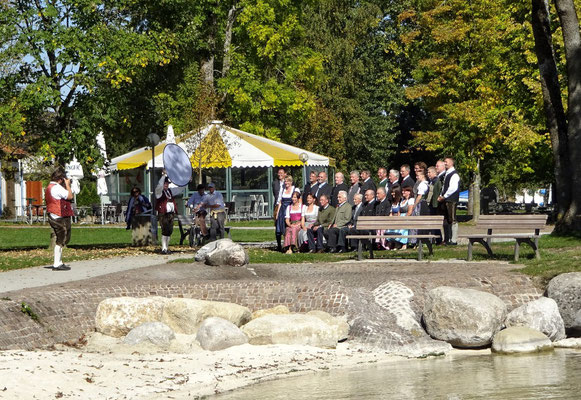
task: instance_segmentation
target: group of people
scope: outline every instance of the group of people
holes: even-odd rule
[[[205,239],[216,240],[217,236],[225,238],[225,203],[221,193],[215,190],[215,184],[210,182],[207,186],[208,192],[206,192],[206,186],[200,184],[187,201],[187,207],[194,214],[196,223]],[[177,214],[177,206],[175,198],[183,193],[186,187],[173,186],[164,172],[155,189],[156,203],[156,209],[161,229],[161,254],[170,254],[169,243],[173,232],[175,215]],[[127,229],[131,228],[135,220],[133,216],[146,212],[152,208],[148,198],[142,195],[140,188],[134,187],[131,192],[131,197],[129,201],[126,215]],[[206,219],[210,214],[210,228],[208,231]]]
[[[299,251],[343,253],[357,248],[358,240],[352,239],[349,244],[345,237],[364,233],[356,229],[358,216],[387,216],[444,215],[444,237],[437,242],[449,245],[456,245],[458,229],[456,211],[460,190],[460,177],[454,166],[454,158],[448,157],[437,161],[435,165],[429,167],[423,162],[414,163],[415,181],[412,177],[410,165],[405,164],[398,169],[379,168],[377,172],[378,182],[373,181],[370,170],[350,171],[350,185],[346,185],[344,173],[340,172],[335,173],[333,187],[328,182],[327,173],[311,171],[308,182],[301,191],[293,185],[293,179],[282,167],[278,171],[278,178],[273,184],[273,192],[276,203],[274,214],[275,220],[277,249],[288,254]],[[373,245],[383,249],[403,249],[416,244],[406,238],[389,239],[378,239]],[[401,231],[401,235],[406,236],[406,231]]]

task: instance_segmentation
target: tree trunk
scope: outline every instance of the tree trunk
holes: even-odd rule
[[[549,8],[546,0],[532,0],[532,25],[535,42],[535,50],[537,57],[544,103],[544,108],[547,127],[550,133],[554,161],[555,189],[555,196],[554,200],[557,204],[557,220],[561,221],[569,206],[571,198],[571,185],[568,181],[570,167],[568,151],[567,122],[562,102],[562,96],[558,78],[558,74],[551,36]]]
[[[480,164],[480,160],[478,160],[475,172],[474,173],[474,179],[470,187],[470,191],[472,198],[472,204],[473,212],[472,214],[474,222],[478,222],[481,207],[480,203],[481,195],[481,179]]]
[[[581,229],[581,219],[577,216],[581,202],[581,38],[578,20],[573,0],[554,0],[561,25],[563,36],[567,68],[568,86],[568,108],[567,112],[568,122],[568,143],[567,143],[570,165],[569,171],[571,192],[571,200],[568,208],[563,218],[558,221],[556,228],[559,232],[572,232]]]
[[[233,28],[238,12],[238,10],[234,4],[230,10],[229,9],[227,20],[223,50],[223,56],[222,77],[226,77],[230,69],[231,61],[231,48]]]

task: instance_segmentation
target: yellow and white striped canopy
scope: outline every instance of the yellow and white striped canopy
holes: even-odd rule
[[[176,143],[184,149],[189,156],[193,167],[198,168],[201,162],[203,168],[216,168],[232,167],[236,168],[259,167],[302,166],[303,164],[299,157],[300,153],[304,153],[309,157],[305,164],[311,166],[335,166],[335,159],[266,138],[255,135],[223,125],[220,121],[214,121],[199,132],[190,132],[177,138]],[[152,155],[151,148],[144,147],[111,159],[111,169],[116,170],[131,169],[146,165],[150,169],[152,165]],[[164,167],[162,153],[167,143],[163,142],[155,146],[155,166],[160,168]]]

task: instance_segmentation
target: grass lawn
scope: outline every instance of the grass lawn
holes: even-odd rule
[[[131,232],[119,227],[83,226],[73,226],[71,242],[64,253],[64,260],[70,261],[142,254],[150,254],[156,250],[153,246],[136,248],[131,246]],[[42,227],[25,225],[13,226],[0,225],[0,250],[3,254],[0,258],[0,271],[52,264],[52,253],[47,248],[50,241],[51,229],[47,226]],[[581,271],[581,238],[545,235],[540,239],[541,260],[536,260],[531,249],[525,245],[521,246],[521,255],[520,262],[526,266],[518,271],[528,275],[537,277],[544,283],[557,274],[566,272]],[[331,262],[356,258],[356,253],[340,254],[301,254],[285,255],[269,249],[249,248],[250,263],[272,263]],[[251,221],[229,222],[229,226],[241,227],[263,227],[267,229],[231,229],[232,240],[240,242],[256,242],[275,241],[271,220],[265,221]],[[467,254],[467,246],[448,247],[440,246],[435,249],[435,256],[427,256],[425,252],[425,260],[456,259],[465,259]],[[492,245],[496,260],[512,262],[513,256],[514,242],[496,243]],[[417,251],[413,249],[402,251],[375,251],[375,258],[417,259]],[[171,244],[174,250],[195,253],[188,245],[179,246],[179,230],[176,225]],[[475,244],[473,257],[475,261],[488,260],[486,252],[482,246]]]

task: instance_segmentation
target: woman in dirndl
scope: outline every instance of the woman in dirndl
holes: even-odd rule
[[[284,187],[280,202],[278,203],[277,208],[275,231],[277,238],[285,234],[286,230],[286,210],[288,206],[292,203],[292,195],[295,191],[299,191],[293,185],[293,180],[292,176],[288,175],[284,178]]]

